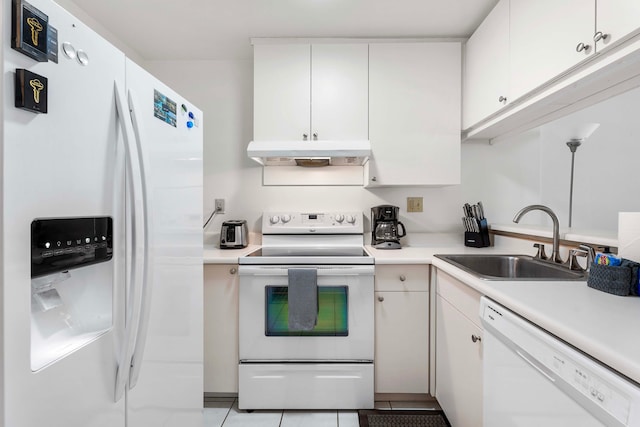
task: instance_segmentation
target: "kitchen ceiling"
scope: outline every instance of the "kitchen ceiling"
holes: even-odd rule
[[[230,59],[251,58],[252,51],[249,39],[253,37],[389,37],[395,38],[430,37],[468,37],[499,0],[227,0],[69,0],[147,60],[167,60]]]

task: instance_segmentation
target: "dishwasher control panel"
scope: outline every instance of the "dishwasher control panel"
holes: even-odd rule
[[[585,397],[605,410],[619,421],[626,425],[628,419],[631,401],[625,395],[595,373],[591,369],[586,367],[567,355],[557,352],[549,348],[545,355],[547,366],[575,390],[579,392]],[[575,354],[584,357],[578,353]]]

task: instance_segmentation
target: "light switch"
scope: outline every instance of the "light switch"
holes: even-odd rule
[[[423,212],[423,197],[407,197],[407,212]]]

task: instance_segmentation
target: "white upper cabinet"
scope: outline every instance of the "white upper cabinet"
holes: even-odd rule
[[[463,79],[463,129],[466,129],[497,111],[510,101],[509,86],[509,0],[502,0],[495,7],[467,42],[465,50],[465,67]]]
[[[263,140],[360,139],[365,141],[368,137],[368,44],[254,44],[254,140]]]
[[[465,53],[464,93],[463,102],[463,128],[467,138],[492,138],[520,132],[575,110],[572,104],[580,99],[580,109],[602,100],[605,93],[618,94],[618,85],[628,79],[628,73],[619,72],[624,63],[620,58],[635,54],[640,45],[637,41],[640,33],[640,0],[501,0],[467,42]],[[608,73],[605,68],[616,69],[615,74]],[[504,106],[498,102],[505,97]],[[614,61],[611,55],[619,55]]]
[[[425,42],[421,43],[373,43],[369,45],[369,137],[372,148],[372,156],[365,166],[365,184],[369,186],[409,186],[458,184],[460,180],[461,81],[461,44],[456,42]]]
[[[510,97],[516,99],[566,71],[594,53],[593,41],[595,17],[595,7],[594,0],[510,0],[510,62],[511,66]]]
[[[259,44],[254,46],[254,140],[303,140],[303,135],[310,136],[311,88],[311,61],[309,44],[281,44],[265,45]]]
[[[312,137],[323,140],[368,140],[368,44],[313,44],[311,48],[312,57],[311,64],[311,99],[312,103],[311,116]]]
[[[597,40],[596,45],[596,49],[600,51],[609,46],[611,46],[626,39],[630,36],[637,33],[640,28],[640,1],[636,0],[596,0],[597,7],[596,12],[596,31],[594,35],[594,40]]]

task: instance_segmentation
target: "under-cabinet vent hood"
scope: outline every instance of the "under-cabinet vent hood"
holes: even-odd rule
[[[248,146],[247,151],[248,156],[257,162],[265,166],[304,166],[308,167],[329,166],[361,166],[366,162],[371,154],[371,146],[368,140],[329,141],[323,140],[315,141],[251,141]]]

